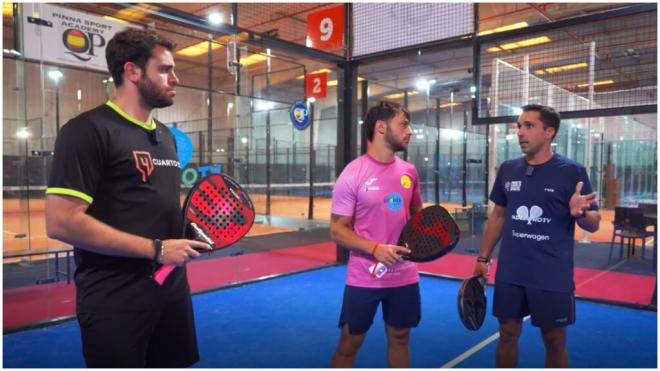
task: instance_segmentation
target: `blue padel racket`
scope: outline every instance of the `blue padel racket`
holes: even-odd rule
[[[248,194],[235,180],[225,174],[211,174],[198,181],[188,193],[183,209],[184,217],[183,238],[202,241],[208,243],[215,250],[226,248],[239,240],[248,233],[255,220],[255,211]],[[175,267],[174,265],[165,265],[156,270],[153,277],[161,285]]]

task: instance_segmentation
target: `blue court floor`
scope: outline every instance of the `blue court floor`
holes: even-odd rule
[[[193,367],[216,368],[264,368],[268,367],[307,368],[327,368],[339,337],[338,323],[346,266],[321,269],[193,296],[201,360]],[[571,368],[657,368],[657,315],[652,312],[577,301],[577,323],[568,329],[568,348]],[[460,282],[423,276],[420,282],[422,297],[422,320],[418,328],[413,329],[410,342],[412,367],[438,368],[443,366],[463,368],[494,367],[497,323],[489,311],[484,326],[478,331],[468,331],[461,325],[456,308],[456,296]],[[9,368],[84,367],[77,322],[71,321],[53,326],[5,335],[3,345],[3,366]],[[387,367],[385,334],[380,309],[356,360],[356,367]],[[525,321],[520,344],[518,367],[544,367],[544,351],[538,330]]]

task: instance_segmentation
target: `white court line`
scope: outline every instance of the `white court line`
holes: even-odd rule
[[[581,287],[590,282],[610,272],[614,269],[623,264],[627,261],[624,259],[618,263],[613,265],[606,270],[599,273],[582,282],[578,285],[577,284],[576,289]]]
[[[452,368],[472,355],[491,343],[499,338],[499,331],[489,337],[452,360],[440,367],[443,368]],[[523,318],[523,322],[527,321],[530,317],[529,315]]]

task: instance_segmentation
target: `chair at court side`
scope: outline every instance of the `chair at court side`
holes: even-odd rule
[[[645,254],[646,238],[654,236],[655,231],[647,231],[647,225],[642,210],[638,208],[615,207],[615,215],[613,223],[613,230],[612,239],[610,245],[608,261],[611,260],[616,238],[619,238],[619,259],[623,259],[623,246],[627,238],[627,257],[634,255],[635,249],[635,241],[640,238],[642,245],[642,259],[645,259]]]

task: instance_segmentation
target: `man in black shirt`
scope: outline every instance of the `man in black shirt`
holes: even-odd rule
[[[173,105],[178,79],[174,73],[173,44],[152,32],[130,28],[117,34],[109,41],[106,51],[107,63],[117,89],[115,98],[72,119],[62,129],[57,138],[53,165],[46,194],[46,223],[48,236],[74,245],[77,269],[75,273],[77,314],[82,336],[83,352],[88,367],[186,367],[199,360],[190,292],[184,264],[201,255],[194,249],[211,249],[204,243],[180,238],[182,230],[182,218],[180,210],[180,170],[173,136],[165,126],[152,118],[152,109]],[[153,272],[164,263],[178,266],[161,286],[152,279]]]

